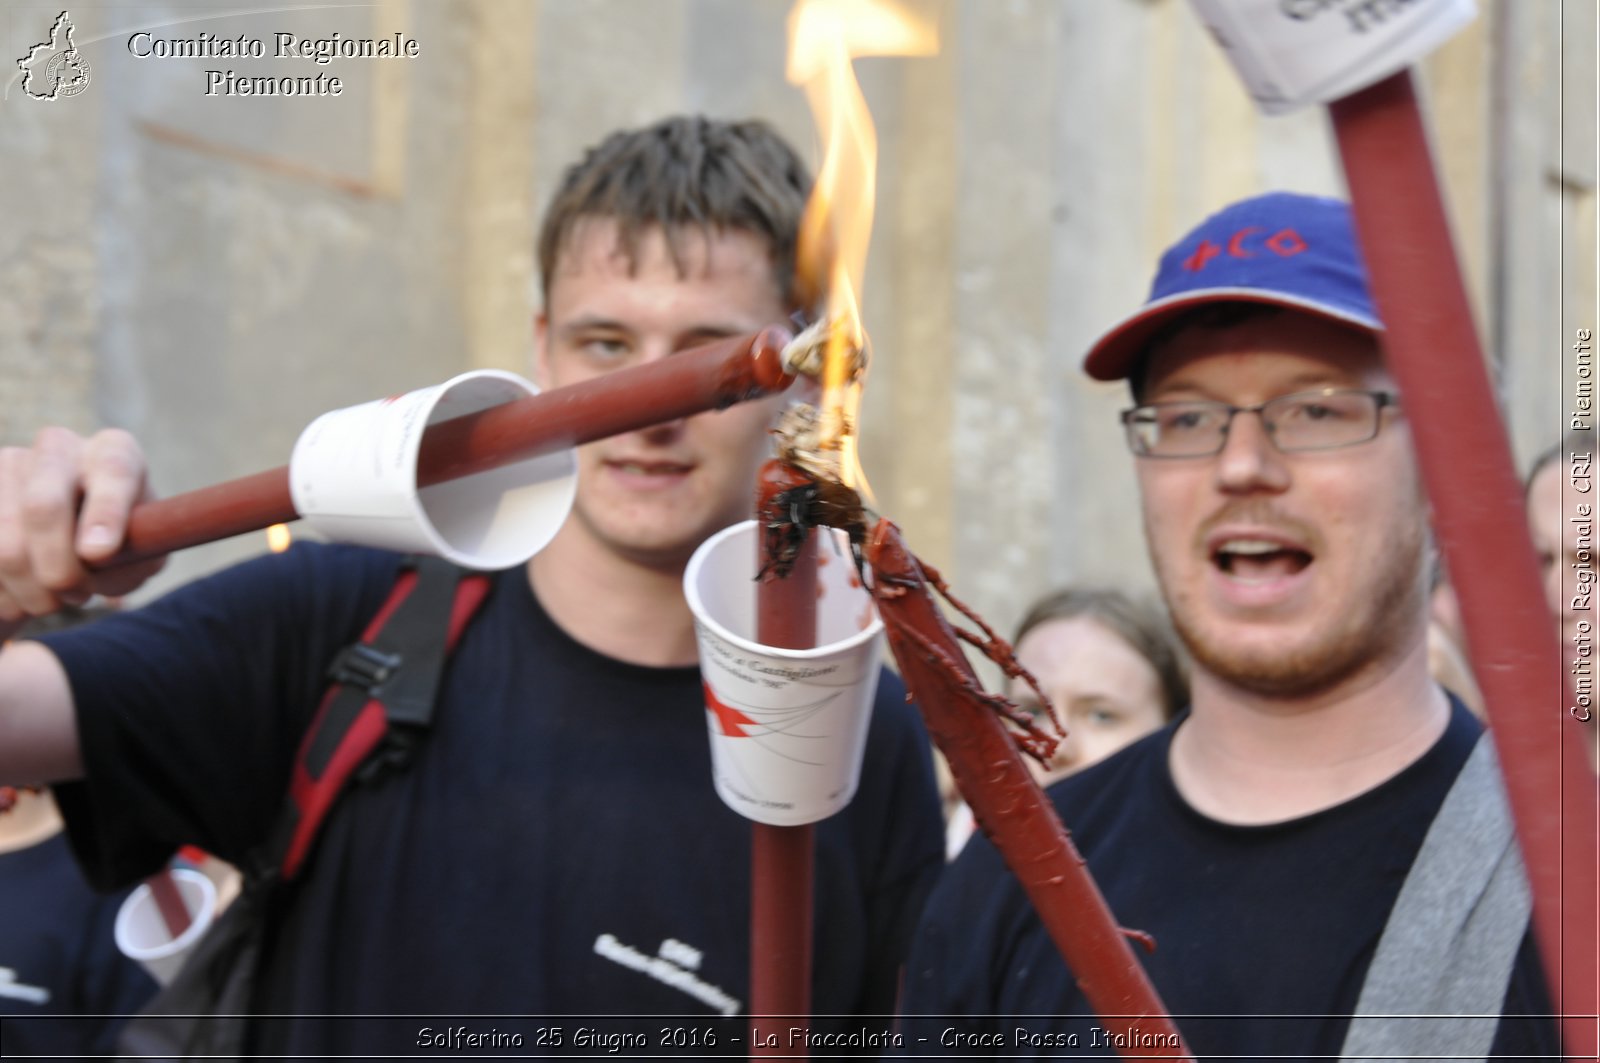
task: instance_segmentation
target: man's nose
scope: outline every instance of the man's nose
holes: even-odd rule
[[[664,445],[673,441],[683,433],[687,419],[681,417],[667,421],[663,421],[640,430],[640,434],[652,445]]]
[[[1260,413],[1256,411],[1244,410],[1235,413],[1227,429],[1222,449],[1217,458],[1217,481],[1220,488],[1227,493],[1275,492],[1284,490],[1288,485],[1288,471],[1281,452],[1273,442]]]
[[[681,434],[686,423],[685,417],[661,422],[640,430],[640,434],[649,442],[655,445],[662,445],[672,442]],[[646,364],[662,360],[675,353],[675,348],[668,340],[645,336],[640,343],[638,364]]]
[[[1078,766],[1082,758],[1082,745],[1077,733],[1080,725],[1069,720],[1066,730],[1066,736],[1060,739],[1050,765],[1053,770],[1069,770]]]

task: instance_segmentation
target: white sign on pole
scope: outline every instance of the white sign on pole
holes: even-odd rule
[[[1350,94],[1410,66],[1448,39],[1475,17],[1474,0],[1190,0],[1199,17],[1229,57],[1258,106],[1267,114],[1283,114],[1310,104],[1326,103]]]

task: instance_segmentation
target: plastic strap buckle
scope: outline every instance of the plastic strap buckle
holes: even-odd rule
[[[403,659],[400,654],[383,652],[365,643],[358,643],[347,647],[338,655],[330,666],[328,674],[331,681],[363,690],[371,697],[399,669]]]

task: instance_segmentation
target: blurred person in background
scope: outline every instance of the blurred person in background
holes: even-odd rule
[[[1594,523],[1593,466],[1595,447],[1591,432],[1569,430],[1563,440],[1537,456],[1526,480],[1526,503],[1531,535],[1538,558],[1547,601],[1558,626],[1569,689],[1592,700],[1594,691]],[[1586,744],[1592,764],[1600,770],[1600,727],[1595,724],[1593,707],[1586,710],[1589,719],[1578,718],[1588,728],[1589,740]],[[1587,513],[1578,506],[1588,505]]]
[[[138,962],[119,952],[112,931],[117,914],[130,889],[104,894],[91,888],[73,858],[59,812],[49,791],[30,787],[0,787],[0,974],[0,1045],[7,1056],[85,1057],[110,1054],[125,1017],[138,1010],[156,991],[156,983]],[[104,610],[72,608],[23,628],[24,635],[82,624]]]
[[[1068,588],[1045,595],[1030,606],[1012,640],[1020,663],[1036,678],[1067,731],[1047,766],[1030,759],[1026,762],[1043,787],[1105,757],[1170,721],[1187,701],[1188,691],[1183,664],[1169,623],[1159,610],[1114,589]],[[957,796],[947,829],[947,855],[953,859],[976,828],[971,809]],[[1023,710],[1038,715],[1046,712],[1032,688],[1020,679],[1010,679],[1005,694]]]

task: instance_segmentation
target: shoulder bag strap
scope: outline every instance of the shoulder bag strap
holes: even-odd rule
[[[1446,797],[1409,872],[1375,951],[1341,1055],[1344,1060],[1387,1060],[1408,1057],[1484,1058],[1492,1045],[1512,968],[1530,917],[1531,899],[1490,736],[1483,734]]]
[[[431,722],[435,698],[446,659],[468,621],[488,594],[489,576],[478,572],[471,574],[439,558],[409,557],[396,585],[359,642],[342,650],[329,669],[331,685],[303,741],[295,762],[284,807],[261,863],[291,881],[304,864],[326,816],[349,781],[365,781],[383,769],[401,766]]]

